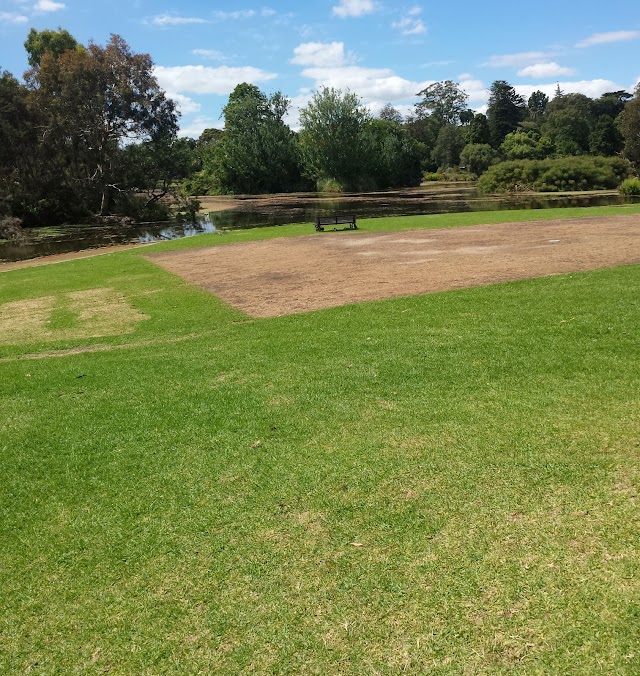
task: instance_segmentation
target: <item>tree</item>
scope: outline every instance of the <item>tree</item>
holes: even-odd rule
[[[549,97],[541,91],[534,91],[528,99],[527,108],[528,106],[529,116],[532,121],[537,123],[541,121],[541,120],[549,103]]]
[[[516,130],[506,136],[500,148],[501,151],[508,160],[512,160],[535,159],[539,158],[539,151],[538,144],[540,137],[539,133],[532,131]]]
[[[295,136],[283,121],[290,104],[288,99],[278,92],[268,97],[254,85],[242,82],[232,92],[224,109],[225,125],[224,133],[214,144],[213,154],[204,160],[205,167],[210,167],[224,191],[239,193],[281,192],[297,189],[300,182],[300,156]]]
[[[45,53],[51,54],[55,59],[65,52],[71,50],[82,50],[84,49],[68,31],[59,27],[57,31],[48,29],[38,31],[32,27],[25,42],[24,46],[28,54],[28,62],[31,67],[39,66]]]
[[[383,189],[389,187],[404,187],[420,185],[422,175],[419,149],[418,144],[403,128],[399,123],[380,119],[367,122],[363,130],[363,137],[366,161],[364,169],[368,178],[376,189]]]
[[[300,139],[306,170],[309,176],[317,181],[332,179],[345,186],[356,186],[363,171],[363,164],[365,160],[365,147],[362,133],[365,125],[370,119],[369,111],[362,106],[359,98],[351,92],[324,87],[314,93],[310,102],[300,113],[301,130]]]
[[[544,135],[552,140],[559,155],[578,155],[588,152],[590,135],[589,119],[580,114],[578,110],[571,107],[551,111],[542,127]]]
[[[485,144],[490,143],[491,137],[487,117],[481,113],[476,114],[471,122],[467,131],[467,140],[469,144]]]
[[[462,151],[460,157],[460,164],[468,169],[478,177],[483,173],[493,164],[497,161],[497,152],[488,144],[467,144]]]
[[[458,165],[460,161],[460,154],[465,144],[461,129],[451,124],[447,124],[441,128],[436,144],[432,152],[432,157],[439,168],[450,168]]]
[[[431,116],[441,125],[455,125],[460,123],[460,116],[467,109],[466,102],[469,97],[456,83],[450,80],[437,82],[420,91],[417,95],[423,98],[415,107],[417,118]]]
[[[614,119],[621,113],[624,108],[627,101],[633,98],[633,95],[623,90],[613,92],[608,92],[591,102],[592,115],[596,118],[606,115]]]
[[[384,105],[379,114],[379,119],[396,123],[401,124],[404,122],[403,117],[398,110],[393,107],[390,103]]]
[[[625,105],[624,109],[617,118],[618,127],[624,139],[624,156],[632,162],[637,164],[640,163],[640,83],[636,86],[635,93],[635,97]]]
[[[174,102],[167,99],[153,75],[153,62],[148,54],[134,54],[120,36],[113,35],[105,47],[92,43],[84,50],[67,50],[56,57],[46,50],[40,62],[25,75],[30,93],[30,106],[41,115],[40,134],[47,144],[47,164],[56,166],[59,184],[64,184],[73,193],[76,207],[90,212],[108,213],[113,195],[119,192],[117,165],[121,146],[127,143],[174,137],[177,130],[177,116]]]
[[[487,113],[488,123],[492,141],[492,145],[496,148],[500,146],[507,134],[515,130],[526,115],[526,108],[524,100],[507,81],[495,81],[491,87]]]
[[[613,118],[608,115],[600,115],[596,121],[590,134],[589,145],[590,152],[594,155],[609,156],[620,152],[624,146],[624,142],[619,130],[616,126]]]

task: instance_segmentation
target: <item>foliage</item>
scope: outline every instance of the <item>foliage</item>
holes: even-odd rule
[[[420,154],[417,142],[408,135],[401,125],[396,122],[383,120],[369,120],[363,130],[363,141],[365,149],[366,163],[362,173],[370,180],[374,189],[383,189],[389,187],[418,186],[421,180],[421,171]]]
[[[456,83],[450,80],[434,83],[418,93],[422,100],[415,105],[416,117],[421,118],[431,116],[440,126],[447,125],[456,125],[460,123],[460,116],[467,109],[466,102],[469,97]]]
[[[432,152],[432,159],[439,168],[450,168],[458,165],[460,161],[460,154],[465,144],[462,130],[458,127],[452,124],[445,124],[441,128],[434,148]]]
[[[624,141],[624,153],[625,157],[636,164],[640,164],[640,83],[636,86],[635,93],[635,97],[627,103],[624,109],[619,115],[617,119],[618,125]]]
[[[605,156],[617,154],[621,152],[624,146],[624,141],[617,127],[613,118],[606,113],[597,118],[590,133],[589,146],[591,154]]]
[[[384,105],[379,114],[379,119],[400,124],[403,124],[404,119],[400,112],[396,109],[389,103]]]
[[[423,181],[428,182],[436,182],[441,180],[443,175],[437,172],[423,172]]]
[[[300,153],[296,137],[283,120],[291,102],[278,91],[269,98],[254,85],[243,83],[234,88],[224,109],[225,125],[224,134],[214,139],[214,143],[207,142],[208,147],[213,145],[213,152],[209,155],[212,166],[204,159],[204,164],[215,177],[223,192],[252,194],[293,191],[301,186]]]
[[[488,144],[491,140],[491,135],[486,114],[478,113],[472,119],[466,132],[467,143],[472,144]]]
[[[629,178],[622,182],[619,187],[620,194],[635,196],[640,196],[640,178]]]
[[[544,115],[549,102],[548,96],[541,91],[534,91],[529,98],[527,105],[530,119],[535,122],[540,121]]]
[[[482,174],[493,164],[497,161],[497,152],[488,144],[468,144],[463,149],[460,156],[460,163],[478,177]]]
[[[39,31],[32,27],[24,44],[28,57],[28,62],[31,67],[36,67],[40,65],[46,52],[55,59],[65,52],[71,50],[83,51],[84,49],[68,31],[59,27],[57,31],[48,29]]]
[[[547,192],[610,189],[618,187],[621,181],[629,175],[630,169],[629,164],[620,158],[590,157],[585,156],[540,160],[527,160],[504,162],[493,166],[481,176],[478,185],[480,191],[486,193],[509,191],[517,188]]]
[[[491,85],[487,113],[488,124],[491,137],[491,142],[494,148],[499,148],[507,134],[515,130],[519,124],[526,116],[526,105],[523,97],[519,95],[511,85],[505,81],[500,80],[495,82]]]
[[[542,158],[540,143],[540,134],[534,131],[517,130],[508,134],[500,147],[502,154],[509,160],[532,159],[537,159]]]
[[[28,107],[30,118],[27,123],[34,133],[21,149],[16,168],[20,176],[21,199],[14,200],[16,213],[30,220],[45,219],[53,223],[99,211],[105,215],[123,189],[119,184],[119,167],[122,144],[135,141],[156,140],[173,137],[178,129],[174,102],[166,99],[153,74],[153,63],[147,54],[133,54],[122,38],[114,35],[104,48],[91,42],[86,49],[67,50],[56,56],[46,50],[41,61],[26,74]]]
[[[363,135],[363,130],[370,117],[368,110],[363,107],[357,95],[332,88],[324,87],[314,93],[309,103],[300,112],[301,131],[300,141],[306,173],[312,179],[319,183],[327,179],[334,179],[344,187],[356,187],[365,170],[366,150]]]

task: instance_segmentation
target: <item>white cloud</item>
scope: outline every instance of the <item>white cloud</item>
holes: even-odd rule
[[[526,100],[535,91],[541,91],[546,94],[549,98],[553,98],[557,87],[566,94],[573,93],[580,93],[592,98],[597,98],[607,92],[623,89],[616,83],[610,80],[596,79],[594,80],[570,81],[561,81],[557,83],[536,85],[515,85],[514,88],[518,94],[522,95]]]
[[[205,24],[210,22],[206,19],[197,17],[182,17],[170,15],[159,15],[151,19],[151,24],[158,26],[185,25],[190,24]]]
[[[346,65],[353,58],[346,55],[343,42],[320,43],[321,42],[309,42],[298,45],[294,50],[294,56],[290,62],[296,64],[307,66],[324,67],[338,67]]]
[[[403,17],[403,18],[391,24],[393,28],[400,30],[403,35],[416,35],[425,33],[427,29],[422,19],[414,19],[410,17]]]
[[[261,69],[249,66],[243,67],[232,67],[222,66],[215,68],[198,65],[170,67],[155,66],[154,73],[161,87],[166,91],[179,93],[184,92],[199,94],[212,94],[225,95],[230,93],[237,84],[244,82],[255,84],[277,78],[277,74],[267,72]]]
[[[227,58],[223,53],[217,50],[205,49],[193,49],[191,53],[196,56],[199,56],[205,59],[208,59],[221,61]]]
[[[620,42],[640,39],[640,31],[616,31],[612,32],[596,33],[585,39],[577,43],[575,47],[582,48],[589,47],[595,45]]]
[[[484,104],[488,99],[489,93],[482,81],[474,78],[469,74],[462,74],[459,78],[459,86],[469,96],[468,103],[473,104]],[[478,105],[472,105],[475,110]]]
[[[573,74],[575,70],[571,68],[561,66],[554,62],[548,62],[546,63],[539,63],[528,66],[520,70],[517,74],[522,77],[543,78],[547,78]]]
[[[358,95],[366,103],[378,101],[401,101],[415,98],[417,93],[428,86],[433,81],[417,82],[398,77],[391,69],[376,69],[353,66],[346,66],[335,68],[309,68],[302,71],[302,76],[315,80],[315,88],[330,87],[343,90],[348,89]]]
[[[254,17],[258,13],[254,10],[238,10],[234,11],[215,11],[213,14],[215,18],[223,20],[227,19],[236,20],[246,18],[250,18]]]
[[[334,15],[342,17],[356,17],[368,14],[373,13],[375,9],[373,0],[339,0],[339,4],[332,7],[332,11]]]
[[[201,105],[192,99],[182,94],[178,93],[167,92],[167,97],[175,101],[181,113],[186,115],[198,112],[201,110]]]
[[[198,116],[187,125],[180,128],[179,135],[183,137],[198,138],[206,128],[215,128],[222,129],[224,125],[223,121],[201,116]]]
[[[556,55],[555,52],[530,51],[512,54],[495,55],[491,56],[485,64],[486,66],[502,68],[509,67],[521,67],[546,61],[547,59]]]
[[[29,18],[27,16],[15,13],[9,12],[0,12],[0,24],[12,23],[13,24],[20,24],[28,22]]]
[[[53,12],[61,10],[65,8],[65,4],[51,0],[39,0],[34,6],[34,10],[40,12]]]

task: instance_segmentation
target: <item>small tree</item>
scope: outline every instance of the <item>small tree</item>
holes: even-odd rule
[[[460,128],[450,124],[447,124],[441,128],[437,141],[432,153],[432,157],[439,168],[447,169],[458,165],[460,161],[460,154],[464,146],[464,139]]]
[[[434,83],[418,93],[422,100],[415,107],[417,117],[432,116],[441,125],[455,125],[460,123],[460,116],[467,108],[466,103],[469,97],[456,83],[450,80]]]
[[[468,144],[463,149],[460,156],[460,163],[478,177],[483,173],[493,164],[497,161],[497,152],[488,144]]]

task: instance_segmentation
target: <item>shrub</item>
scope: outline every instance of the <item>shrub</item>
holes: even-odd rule
[[[18,218],[7,216],[0,218],[0,239],[15,240],[21,239],[24,235],[22,228],[22,220]]]
[[[574,191],[617,188],[629,174],[631,170],[629,163],[617,157],[600,157],[579,156],[540,160],[527,160],[504,162],[491,166],[478,182],[478,188],[482,193],[501,192],[523,189],[545,192]]]
[[[630,178],[620,183],[619,190],[621,194],[626,195],[636,196],[640,196],[640,178]]]
[[[487,170],[490,166],[496,162],[497,154],[495,150],[488,144],[469,144],[464,147],[460,157],[461,164],[467,167],[474,175],[479,176]]]
[[[424,172],[423,175],[423,181],[426,182],[433,182],[441,180],[441,175],[436,172]]]
[[[327,193],[340,193],[344,192],[344,188],[337,179],[330,178],[318,179],[317,186],[318,192]]]

